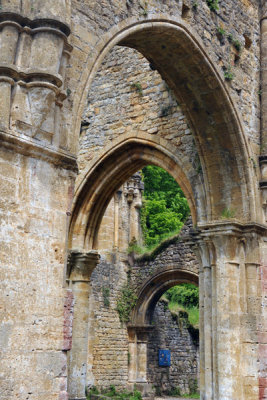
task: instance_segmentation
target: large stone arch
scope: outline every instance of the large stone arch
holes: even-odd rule
[[[195,198],[190,196],[193,191],[187,183],[186,174],[176,158],[175,146],[167,156],[161,138],[139,141],[139,132],[133,133],[116,148],[117,142],[112,142],[109,151],[96,157],[77,190],[70,229],[69,246],[87,252],[97,248],[97,232],[104,211],[115,190],[134,172],[149,163],[155,163],[170,171],[177,170],[176,178],[181,185],[191,204],[194,220],[201,231],[195,233],[193,239],[199,248],[201,266],[200,289],[202,305],[200,333],[201,353],[201,395],[203,399],[231,399],[235,397],[241,398],[245,396],[244,378],[240,368],[241,358],[245,363],[245,357],[236,355],[234,348],[242,348],[244,341],[237,335],[243,324],[240,306],[242,295],[238,285],[233,288],[224,274],[226,264],[227,276],[233,276],[234,282],[239,282],[237,265],[246,269],[244,258],[250,259],[249,247],[254,240],[254,233],[260,233],[261,228],[249,223],[260,220],[260,214],[257,210],[258,196],[255,184],[255,172],[250,159],[250,151],[240,117],[218,70],[212,63],[199,39],[186,24],[159,17],[147,22],[131,21],[120,24],[101,39],[96,48],[96,57],[93,69],[84,72],[86,78],[83,82],[81,90],[87,90],[100,63],[107,52],[116,44],[131,47],[141,52],[160,73],[175,94],[191,126],[196,142],[204,177],[202,204],[196,206],[194,215]],[[231,313],[230,299],[233,292],[238,300],[236,310],[238,317],[225,326],[224,314]],[[229,215],[223,219],[223,210],[234,211],[234,217]],[[220,346],[227,342],[227,352],[223,353]],[[254,265],[258,262],[257,254],[253,253]],[[231,365],[231,372],[226,367],[226,359]],[[245,255],[240,242],[246,243]],[[83,105],[83,101],[77,114],[78,119]],[[256,278],[256,269],[252,278]],[[145,333],[142,325],[141,334]],[[257,375],[256,366],[253,373]],[[225,296],[230,300],[226,303]],[[244,242],[243,235],[247,237]]]
[[[105,210],[114,192],[134,173],[148,164],[154,164],[160,166],[169,172],[179,183],[187,198],[190,206],[194,223],[197,223],[197,212],[205,216],[207,207],[204,189],[200,183],[198,186],[201,193],[198,205],[194,198],[193,189],[190,183],[187,169],[181,165],[171,146],[164,140],[144,134],[137,134],[134,136],[129,135],[116,141],[108,148],[103,151],[99,159],[93,161],[80,180],[80,184],[77,190],[75,199],[70,231],[70,240],[69,244],[70,248],[83,248],[88,251],[91,248],[97,249],[97,233]]]
[[[107,52],[116,44],[132,47],[141,52],[158,70],[177,96],[194,132],[205,178],[205,190],[208,194],[207,199],[208,206],[205,217],[198,221],[203,222],[220,219],[224,209],[235,209],[235,217],[241,221],[256,220],[261,217],[257,214],[256,207],[249,200],[252,193],[257,197],[257,192],[253,178],[254,172],[251,166],[249,150],[239,115],[219,72],[206,53],[201,40],[186,23],[176,19],[171,20],[166,18],[159,17],[143,22],[134,20],[124,21],[114,28],[103,37],[96,47],[96,57],[92,68],[92,64],[83,72],[82,85],[78,91],[83,92],[82,99],[76,102],[77,117],[75,131],[79,129],[79,119],[83,107],[85,95],[95,74]],[[80,108],[77,110],[78,102]]]

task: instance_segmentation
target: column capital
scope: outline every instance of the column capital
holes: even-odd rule
[[[87,252],[81,252],[77,250],[72,250],[69,254],[68,261],[67,274],[68,278],[72,281],[82,281],[86,282],[90,281],[90,279],[92,272],[100,260],[100,256],[98,252],[94,250]]]
[[[252,262],[257,263],[259,259],[259,243],[260,239],[267,236],[267,226],[253,222],[247,223],[243,223],[236,221],[215,221],[217,222],[200,225],[197,230],[191,232],[191,240],[188,239],[190,245],[194,247],[200,261],[203,266],[215,265],[219,257],[225,258],[230,262],[238,262],[240,255],[240,251],[243,249],[246,255],[248,262]]]
[[[146,324],[144,325],[128,325],[127,327],[128,331],[129,339],[130,342],[134,342],[135,340],[138,342],[147,342],[149,333],[154,329],[153,325]]]
[[[215,221],[211,223],[204,224],[200,224],[197,230],[192,235],[197,239],[206,239],[210,238],[211,239],[217,236],[233,236],[240,237],[246,235],[255,234],[261,236],[267,236],[267,226],[253,221],[247,223],[243,223],[233,219],[233,221],[228,220],[226,221]]]

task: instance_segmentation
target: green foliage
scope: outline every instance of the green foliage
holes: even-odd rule
[[[231,43],[233,42],[233,36],[230,32],[227,37],[230,44]]]
[[[224,77],[226,81],[229,81],[233,80],[234,76],[233,72],[232,71],[230,66],[228,66],[228,67],[224,72]]]
[[[221,36],[225,36],[226,32],[222,27],[218,26],[217,29],[217,34]]]
[[[161,111],[160,117],[163,117],[161,118],[168,116],[170,114],[172,107],[170,106],[166,106],[162,108]]]
[[[130,315],[131,311],[135,305],[137,300],[137,297],[129,284],[126,284],[121,288],[119,297],[117,301],[117,305],[116,310],[118,312],[121,323],[125,323],[129,322],[130,318]]]
[[[177,303],[185,307],[191,308],[192,307],[198,307],[199,305],[199,292],[198,287],[194,286],[193,284],[185,283],[175,286],[174,286],[168,290],[165,294],[166,298],[172,303]]]
[[[86,398],[89,400],[90,400],[92,399],[92,395],[97,395],[99,394],[99,390],[94,386],[93,386],[88,390],[86,386],[85,392]]]
[[[142,86],[140,82],[135,82],[137,83],[133,83],[132,82],[131,87],[136,90],[139,94],[141,96],[143,96],[143,91]]]
[[[231,41],[233,42],[232,43],[235,48],[239,53],[241,49],[241,44],[239,40],[235,39]]]
[[[198,7],[198,3],[199,2],[195,1],[192,6],[192,8],[196,11]]]
[[[149,250],[148,248],[143,248],[143,253],[140,257],[136,258],[136,261],[140,263],[140,262],[153,261],[157,256],[159,254],[165,249],[171,245],[172,244],[177,243],[180,239],[178,235],[174,235],[176,236],[168,237],[167,239],[163,239],[160,243],[159,245],[158,245],[150,251]],[[168,234],[167,234],[168,236],[170,235]]]
[[[235,212],[236,214],[235,210],[229,208],[225,208],[222,212],[222,218],[226,219],[230,219],[235,217]]]
[[[140,7],[142,8],[142,12],[141,14],[145,17],[147,17],[148,13],[148,5],[146,1],[144,4],[141,4],[140,2]]]
[[[171,396],[181,396],[181,391],[179,387],[172,387],[171,389],[166,391],[166,395]]]
[[[110,298],[109,300],[110,293],[110,289],[106,287],[102,287],[102,291],[104,306],[108,308],[110,305]]]
[[[102,398],[106,397],[118,400],[142,400],[142,397],[140,392],[135,389],[134,389],[133,393],[125,390],[120,392],[117,392],[115,387],[116,386],[112,385],[108,388],[110,389],[102,390],[100,393],[99,391],[96,387],[92,387],[88,392],[87,390],[86,396],[87,400],[91,400],[93,395],[99,395],[100,399],[102,396]]]
[[[190,378],[188,383],[189,387],[190,393],[189,393],[192,398],[192,395],[198,395],[198,397],[195,398],[199,398],[198,387],[198,384],[197,379],[194,379]]]
[[[145,244],[146,246],[151,247],[155,246],[161,242],[166,237],[179,232],[182,227],[184,222],[190,213],[188,203],[181,189],[176,182],[166,171],[159,167],[153,166],[147,166],[142,171],[144,183],[144,206],[141,212],[142,225]]]
[[[211,11],[215,11],[219,10],[219,4],[218,6],[219,0],[206,0],[207,4]]]
[[[198,393],[191,393],[189,394],[185,394],[184,393],[183,398],[187,399],[185,398],[192,399],[198,399],[200,398],[200,394]]]
[[[130,243],[129,242],[128,250],[128,254],[133,253],[137,254],[141,254],[144,253],[145,249],[137,243],[137,241],[134,237]]]

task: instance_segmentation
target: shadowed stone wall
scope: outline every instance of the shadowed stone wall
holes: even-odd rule
[[[182,393],[189,393],[193,385],[198,386],[198,354],[199,350],[197,336],[193,337],[187,328],[187,320],[183,318],[175,313],[171,313],[167,305],[166,301],[160,300],[156,305],[153,316],[153,322],[154,328],[148,340],[148,348],[147,346],[148,356],[147,360],[148,368],[147,376],[149,382],[154,386],[156,393],[172,394],[170,392],[178,387]],[[158,349],[168,349],[171,353],[171,367],[160,367],[158,364]]]

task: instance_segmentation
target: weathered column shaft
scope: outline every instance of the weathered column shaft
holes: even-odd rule
[[[266,336],[265,319],[261,315],[261,292],[260,281],[264,278],[260,276],[260,259],[260,248],[261,236],[266,234],[263,226],[223,223],[216,225],[207,225],[200,234],[198,240],[197,252],[200,263],[199,285],[200,293],[200,386],[201,400],[230,400],[235,399],[244,400],[258,398],[260,392],[264,393],[267,380],[266,367],[263,356],[259,356],[261,347],[264,355]],[[259,359],[262,366],[259,386]],[[258,330],[263,331],[258,337]],[[264,341],[259,345],[261,337]]]
[[[147,342],[145,342],[137,341],[137,357],[138,361],[137,366],[137,382],[147,382]]]
[[[207,264],[204,268],[204,344],[205,366],[205,390],[206,400],[212,400],[213,396],[212,367],[212,357],[213,359],[212,350],[212,338],[213,334],[212,329],[212,293],[211,270],[211,266]]]
[[[267,15],[264,15],[261,21],[261,115],[262,145],[262,154],[267,155]]]
[[[201,396],[201,400],[204,400],[203,394],[205,393],[205,349],[205,343],[204,339],[205,335],[204,330],[205,328],[204,321],[204,272],[200,259],[199,285],[199,365],[199,387]]]
[[[68,391],[70,399],[85,399],[85,390],[87,383],[87,371],[88,349],[88,335],[89,307],[90,285],[90,278],[92,272],[99,260],[99,256],[96,252],[92,251],[88,253],[72,252],[70,256],[69,265],[70,285],[73,291],[74,301],[74,313],[73,326],[72,347],[69,356],[69,372]]]
[[[128,375],[129,383],[135,383],[137,379],[137,346],[135,341],[131,342],[129,342],[129,373]]]
[[[260,157],[261,177],[260,186],[262,190],[262,200],[264,216],[265,222],[267,222],[267,8],[265,0],[262,1],[261,18],[261,153]]]

